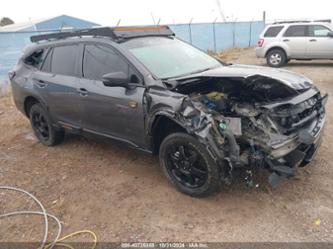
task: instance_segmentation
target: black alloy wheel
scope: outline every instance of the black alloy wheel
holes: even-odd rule
[[[175,186],[179,191],[194,197],[202,197],[207,196],[216,191],[221,184],[220,177],[219,167],[208,152],[205,146],[194,137],[185,133],[172,133],[164,139],[160,147],[159,158],[160,156],[160,163],[166,176]]]
[[[36,103],[30,108],[29,115],[31,125],[36,136],[41,143],[48,146],[52,146],[61,143],[64,139],[65,132],[62,128],[53,126],[51,119],[48,113],[45,109],[40,103]]]
[[[169,147],[167,153],[167,161],[166,165],[170,175],[181,184],[187,187],[192,188],[197,188],[203,186],[207,179],[208,171],[206,166],[202,157],[189,144],[176,144]]]
[[[49,125],[46,120],[42,113],[37,112],[33,112],[31,117],[32,123],[33,128],[38,138],[41,140],[47,141],[49,139],[50,135],[49,130],[50,130]]]

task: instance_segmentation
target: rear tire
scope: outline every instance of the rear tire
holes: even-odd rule
[[[273,50],[269,51],[266,57],[267,64],[271,67],[280,67],[286,64],[288,61],[287,57],[285,53],[282,49],[271,49]]]
[[[63,129],[56,129],[52,124],[51,118],[50,117],[48,113],[40,103],[37,103],[32,106],[29,112],[29,116],[31,125],[33,129],[35,135],[41,143],[48,146],[52,146],[61,143],[64,139],[64,137],[65,133]]]
[[[221,183],[219,175],[219,167],[211,157],[204,146],[193,137],[185,133],[173,133],[165,138],[161,144],[159,153],[160,163],[166,176],[179,191],[185,194],[195,197],[204,197],[209,195],[219,189]]]

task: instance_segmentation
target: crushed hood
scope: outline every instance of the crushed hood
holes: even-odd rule
[[[182,80],[200,77],[229,77],[249,79],[257,78],[258,79],[261,75],[265,78],[269,78],[274,79],[295,90],[302,90],[310,88],[312,85],[312,81],[306,77],[300,74],[281,69],[270,68],[261,66],[252,66],[237,64],[233,64],[235,65],[223,66],[202,72],[202,73],[193,74],[185,77],[178,78],[177,80]]]

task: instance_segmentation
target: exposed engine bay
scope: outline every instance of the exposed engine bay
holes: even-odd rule
[[[186,122],[190,132],[195,133],[207,146],[208,151],[215,157],[217,161],[221,160],[228,164],[228,169],[223,175],[224,181],[229,182],[235,169],[245,169],[248,174],[247,179],[248,185],[253,185],[252,176],[254,171],[261,168],[265,168],[272,172],[268,180],[273,187],[278,185],[281,179],[294,176],[296,167],[303,166],[310,162],[315,152],[320,139],[319,133],[323,126],[325,118],[325,112],[324,107],[327,101],[327,96],[322,97],[319,91],[310,84],[305,84],[301,89],[293,88],[271,78],[260,76],[252,76],[248,78],[198,78],[188,79],[173,89],[178,92],[189,96],[183,103],[181,110],[183,122]]]

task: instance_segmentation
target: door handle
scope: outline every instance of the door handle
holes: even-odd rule
[[[88,94],[88,90],[84,88],[81,88],[77,89],[78,93],[83,97],[86,97]]]
[[[284,39],[283,42],[289,42],[291,40],[287,39]]]
[[[314,39],[311,39],[308,41],[312,42],[316,42],[318,40]]]

